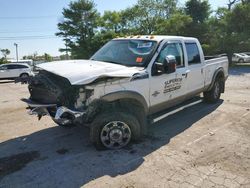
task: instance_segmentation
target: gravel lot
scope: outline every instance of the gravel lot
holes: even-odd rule
[[[28,96],[27,85],[22,85],[1,81],[0,86],[0,187],[81,187],[139,187],[246,187],[250,188],[250,67],[237,67],[230,70],[230,75],[226,87],[226,93],[222,95],[222,100],[217,105],[210,105],[202,103],[180,112],[150,126],[149,134],[143,141],[134,144],[125,149],[117,151],[96,151],[89,141],[88,129],[80,127],[68,129],[57,127],[48,117],[38,121],[36,117],[27,115],[24,103],[19,100]]]

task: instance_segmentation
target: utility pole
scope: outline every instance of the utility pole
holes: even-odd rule
[[[13,44],[16,46],[16,59],[18,63],[18,44],[16,43]]]

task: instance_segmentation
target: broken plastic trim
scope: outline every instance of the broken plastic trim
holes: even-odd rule
[[[82,112],[76,111],[71,110],[63,106],[62,106],[58,108],[57,108],[55,117],[53,118],[56,122],[64,125],[69,124],[71,124],[75,122],[81,122],[81,118],[86,114],[86,112]],[[66,114],[70,114],[72,118],[64,118],[63,115]]]
[[[20,100],[24,102],[28,104],[27,105],[31,108],[44,107],[44,108],[51,107],[55,107],[58,105],[54,104],[42,104],[36,103],[29,99],[24,99],[24,98]]]
[[[68,124],[71,124],[77,121],[78,122],[80,121],[81,123],[81,119],[86,113],[87,112],[74,111],[67,108],[63,106],[59,107],[58,108],[56,104],[41,104],[35,103],[32,101],[28,99],[22,99],[23,102],[27,103],[27,104],[31,110],[30,110],[29,114],[32,115],[37,115],[39,120],[44,116],[48,115],[52,117],[55,122],[65,125]],[[48,110],[48,108],[52,108],[51,107],[57,107],[55,117],[51,116]],[[62,116],[65,114],[70,114],[72,118],[66,118]]]

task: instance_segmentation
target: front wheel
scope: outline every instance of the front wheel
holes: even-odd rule
[[[90,138],[92,142],[93,142],[97,149],[101,149],[105,148],[110,149],[119,149],[124,147],[128,145],[132,139],[133,140],[138,139],[140,136],[140,126],[138,121],[136,117],[132,115],[125,112],[104,112],[96,117],[94,121],[92,123],[90,127]]]
[[[221,89],[222,91],[221,86],[222,88],[220,80],[218,78],[214,83],[214,84],[211,90],[209,91],[204,92],[204,100],[209,103],[215,103],[219,101],[221,94]]]

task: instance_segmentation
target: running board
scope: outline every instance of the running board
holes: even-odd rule
[[[187,108],[193,106],[202,102],[203,102],[203,100],[199,98],[200,99],[193,101],[195,100],[190,101],[187,105],[187,103],[185,103],[181,106],[179,105],[173,109],[172,107],[171,110],[171,111],[166,112],[166,113],[159,116],[155,118],[153,118],[151,122],[154,123],[155,123],[169,116],[174,114]]]

